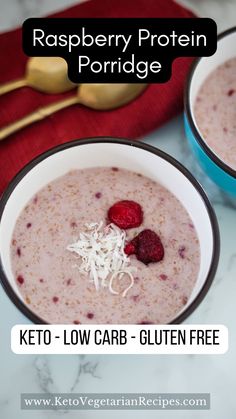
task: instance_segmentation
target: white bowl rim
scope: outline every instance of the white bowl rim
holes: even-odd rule
[[[195,298],[189,306],[168,324],[178,324],[183,322],[198,306],[205,297],[212,283],[218,266],[220,251],[220,236],[218,222],[213,208],[207,196],[202,187],[194,177],[183,165],[170,155],[157,148],[142,142],[134,141],[122,138],[104,137],[92,137],[74,140],[54,147],[44,152],[24,166],[14,177],[5,190],[0,200],[0,225],[7,202],[14,190],[27,173],[42,161],[54,154],[70,148],[95,143],[100,143],[119,144],[139,148],[158,156],[172,165],[184,175],[192,185],[201,197],[206,208],[212,230],[213,242],[212,255],[209,269],[204,284]],[[12,288],[5,273],[0,254],[0,281],[7,295],[17,308],[29,319],[35,324],[47,324],[47,322],[38,316],[26,306],[23,302],[17,295]]]
[[[203,58],[203,57],[195,59],[191,66],[186,83],[185,87],[184,98],[184,105],[185,113],[187,117],[191,129],[196,139],[200,146],[211,160],[220,168],[229,175],[236,180],[236,171],[229,166],[215,154],[207,144],[198,130],[192,114],[192,110],[190,96],[191,85],[194,74],[197,67],[200,62]],[[217,42],[231,34],[236,32],[236,26],[235,26],[221,33],[217,37]]]

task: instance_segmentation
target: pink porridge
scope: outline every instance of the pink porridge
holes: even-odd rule
[[[233,169],[236,170],[236,57],[225,62],[210,74],[202,85],[198,93],[194,107],[194,113],[197,125],[207,144],[217,156]]]
[[[50,183],[36,194],[21,213],[15,225],[11,247],[12,267],[20,292],[29,308],[45,321],[51,323],[145,324],[169,323],[187,303],[198,275],[200,260],[199,242],[195,228],[186,210],[173,194],[156,182],[137,173],[117,168],[92,168],[72,171]],[[164,249],[164,254],[158,262],[144,263],[136,258],[136,254],[124,255],[123,247],[145,229],[153,231],[160,239]],[[121,200],[133,200],[141,206],[143,214],[142,224],[137,227],[123,230],[113,224],[109,227],[108,209]],[[100,268],[94,273],[93,258],[96,252],[91,250],[91,246],[97,249],[96,263],[100,263]],[[105,250],[106,262],[101,257],[102,245]],[[118,273],[106,272],[109,265]],[[114,252],[111,257],[112,246]]]

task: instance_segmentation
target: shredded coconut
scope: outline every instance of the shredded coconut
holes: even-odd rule
[[[119,294],[119,292],[114,290],[113,286],[115,278],[120,281],[124,275],[128,275],[130,279],[130,285],[121,293],[124,298],[134,283],[132,272],[136,271],[135,267],[130,266],[130,258],[125,254],[124,250],[126,238],[126,233],[114,224],[110,224],[104,227],[102,221],[99,223],[85,224],[86,232],[80,233],[78,241],[68,246],[67,245],[67,250],[76,253],[82,261],[80,265],[76,265],[80,272],[87,275],[89,273],[90,279],[94,284],[97,291],[99,291],[100,287],[108,287],[110,292],[113,294]]]

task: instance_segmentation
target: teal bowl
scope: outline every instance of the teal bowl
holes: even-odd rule
[[[184,123],[186,135],[190,145],[200,164],[206,173],[218,186],[231,195],[236,196],[236,171],[221,160],[207,144],[196,123],[193,110],[195,99],[201,85],[211,72],[226,61],[232,58],[236,57],[236,51],[235,47],[236,41],[236,26],[224,32],[218,36],[217,49],[216,53],[210,57],[203,57],[196,60],[192,66],[186,83],[184,99]]]

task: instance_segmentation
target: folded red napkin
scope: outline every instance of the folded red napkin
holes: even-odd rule
[[[13,135],[0,143],[0,194],[13,176],[31,159],[44,151],[58,144],[82,137],[105,136],[112,136],[132,138],[140,137],[164,123],[178,113],[182,107],[183,84],[192,58],[178,58],[173,65],[172,78],[168,83],[151,85],[144,94],[133,102],[117,110],[102,112],[94,111],[78,105],[65,109],[42,121],[34,124]],[[54,15],[56,17],[188,17],[193,17],[192,13],[171,0],[91,0]],[[4,126],[42,106],[70,95],[75,94],[75,90],[63,95],[48,95],[37,92],[32,89],[26,87],[10,93],[0,98],[0,126]],[[21,42],[21,30],[17,29],[0,35],[0,52],[1,56],[0,77],[0,83],[23,77],[27,58],[22,51]]]

